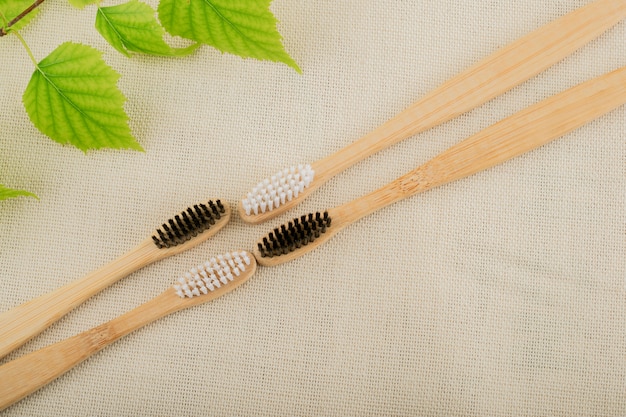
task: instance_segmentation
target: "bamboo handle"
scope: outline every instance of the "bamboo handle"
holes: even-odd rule
[[[10,310],[0,314],[0,359],[41,332],[81,303],[120,279],[139,269],[153,261],[158,254],[158,250],[151,241],[147,240],[126,254],[97,270],[80,279],[32,300]]]
[[[594,39],[626,17],[626,0],[597,0],[560,18],[512,43],[483,60],[445,83],[372,132],[334,154],[313,163],[316,177],[315,183],[316,187],[335,175],[363,159],[404,139],[438,125],[478,106],[507,91],[551,66]]]
[[[215,234],[227,224],[231,215],[231,208],[226,204],[221,216],[212,226],[188,240],[170,247],[159,249],[151,239],[146,239],[136,247],[112,262],[80,279],[1,314],[0,315],[0,359],[41,332],[74,308],[94,295],[121,279],[151,263],[182,252],[196,246]]]
[[[359,199],[335,209],[344,222],[353,222],[383,207],[415,194],[452,181],[465,177],[494,166],[549,142],[626,103],[626,66],[620,69],[586,82],[519,112],[501,121],[455,145],[423,165],[399,178],[388,185]]]
[[[169,289],[156,298],[117,318],[87,331],[19,358],[15,360],[0,366],[0,411],[52,381],[86,359],[127,334],[172,312],[187,306],[181,298],[177,296],[173,290]]]
[[[172,287],[153,299],[130,311],[108,322],[70,338],[19,358],[0,367],[0,411],[54,380],[81,362],[122,337],[160,318],[177,311],[211,301],[241,286],[254,275],[257,265],[252,256],[244,268],[240,267],[239,273],[235,273],[236,277],[230,277],[230,282],[220,279],[222,285],[198,296],[181,298]]]

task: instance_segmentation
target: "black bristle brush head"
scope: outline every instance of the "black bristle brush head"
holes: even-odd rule
[[[225,214],[226,210],[220,200],[215,201],[210,200],[205,204],[198,204],[188,208],[184,211],[170,219],[160,227],[152,237],[154,243],[159,249],[168,248],[182,244],[210,228],[213,225]]]
[[[295,218],[291,221],[276,228],[266,236],[257,244],[258,251],[262,257],[273,257],[287,254],[311,243],[323,233],[331,224],[331,218],[327,212],[322,213],[317,212]]]

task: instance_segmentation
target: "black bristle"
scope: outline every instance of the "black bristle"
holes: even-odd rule
[[[167,233],[168,241],[168,242],[170,245],[170,246],[174,245],[177,238],[173,231],[169,228],[167,224],[163,224],[162,226],[163,230]]]
[[[213,215],[207,206],[203,204],[200,204],[200,206],[202,213],[204,219],[211,225],[215,223],[215,219],[214,219]]]
[[[194,205],[194,208],[188,208],[187,211],[192,221],[195,228],[198,229],[200,228],[202,224],[201,221],[201,217],[197,217],[202,214],[200,213],[198,205]]]
[[[159,238],[153,235],[153,240],[160,243],[156,245],[160,248],[167,247],[168,247],[168,242],[167,244],[168,239],[165,234],[161,229],[157,230],[157,231],[159,235]]]
[[[271,257],[289,253],[312,242],[322,234],[330,225],[331,219],[327,211],[323,215],[319,212],[314,213],[316,214],[311,213],[292,220],[268,233],[258,244],[259,252],[262,257]]]
[[[221,211],[220,210],[213,201],[209,201],[208,203],[210,208],[214,215],[217,219],[220,219],[221,215]]]
[[[318,229],[317,223],[313,222],[311,223],[311,227],[313,234],[313,236],[316,238],[320,236],[320,229]]]
[[[226,209],[218,199],[215,204],[213,201],[208,201],[208,206],[201,203],[188,208],[180,213],[176,215],[161,226],[152,237],[154,244],[159,248],[169,248],[181,244],[202,233],[216,223],[216,219],[221,218]]]
[[[190,218],[187,214],[186,212],[182,212],[181,215],[182,218],[186,227],[185,226],[185,231],[187,235],[190,235],[190,237],[194,237],[198,234],[196,230],[197,230],[195,226]]]
[[[153,234],[152,238],[155,244],[158,248],[162,248],[163,246],[163,245],[159,239],[155,236]]]
[[[180,222],[180,216],[176,215],[174,219],[169,219],[168,221],[170,225],[170,227],[176,237],[176,238],[181,239],[184,235],[184,231],[181,230],[179,226]]]

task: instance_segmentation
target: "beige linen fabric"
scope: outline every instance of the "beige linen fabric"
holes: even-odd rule
[[[626,416],[626,234],[626,108],[622,108],[540,149],[482,173],[390,206],[349,228],[311,254],[280,267],[260,269],[251,281],[225,298],[167,317],[126,337],[6,411],[6,416],[417,416]],[[223,55],[208,47],[185,59],[123,57],[106,44],[93,27],[95,8],[78,11],[63,2],[44,2],[41,15],[23,34],[39,60],[66,39],[102,48],[105,60],[123,75],[118,84],[126,95],[131,128],[147,152],[117,151],[82,152],[50,142],[31,125],[20,101],[33,67],[16,37],[1,38],[0,184],[35,191],[42,200],[22,199],[0,202],[0,310],[4,311],[80,277],[131,249],[169,216],[199,201],[220,198],[233,205],[259,180],[288,165],[315,161],[352,142],[455,74],[513,40],[584,4],[586,0],[275,1],[272,5],[286,48],[303,69],[302,76],[282,65]],[[588,79],[626,65],[626,23],[621,23],[605,35],[525,84],[471,112],[380,153],[336,177],[295,210],[265,225],[249,226],[235,216],[229,226],[202,246],[141,270],[99,294],[4,360],[13,359],[114,318],[164,291],[180,273],[208,257],[231,250],[252,249],[257,238],[294,215],[338,205],[376,189],[470,135],[519,110]]]

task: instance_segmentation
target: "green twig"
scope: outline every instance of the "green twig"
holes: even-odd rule
[[[13,34],[16,35],[26,50],[29,56],[36,68],[39,68],[37,61],[34,56],[31,50],[28,46],[23,37],[16,31],[12,31]]]
[[[46,0],[36,0],[35,2],[17,16],[7,23],[5,27],[0,28],[0,37],[9,34],[8,29],[12,26],[31,12],[42,3]]]

